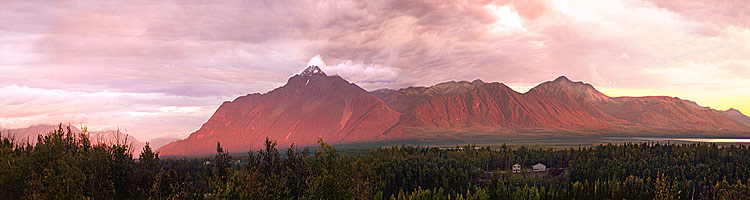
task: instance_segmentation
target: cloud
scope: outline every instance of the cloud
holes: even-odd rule
[[[750,7],[747,6],[748,1],[740,0],[724,0],[722,1],[706,0],[681,1],[675,0],[650,0],[657,6],[680,14],[681,15],[696,21],[705,22],[720,26],[735,26],[747,28],[750,27]]]
[[[327,67],[326,63],[323,61],[320,55],[317,55],[315,56],[309,60],[307,65],[310,66],[316,66],[324,68]]]
[[[320,67],[322,71],[329,75],[335,75],[344,77],[349,81],[358,85],[366,89],[373,90],[388,87],[392,87],[397,83],[399,74],[396,69],[380,65],[368,64],[350,60],[338,60],[334,65],[327,65],[320,55],[316,55],[309,60],[307,65],[310,66],[314,65]]]
[[[516,34],[519,32],[525,32],[527,31],[523,24],[522,19],[516,11],[508,5],[502,6],[498,6],[490,4],[485,7],[491,14],[498,18],[498,21],[493,24],[492,31],[497,33],[498,32],[509,34]]]
[[[139,93],[97,92],[92,93],[82,92],[73,92],[55,89],[43,89],[24,86],[12,85],[0,87],[0,110],[13,112],[3,112],[0,116],[0,128],[22,128],[39,124],[69,123],[74,125],[85,124],[93,131],[118,129],[125,130],[142,141],[164,136],[182,136],[198,128],[219,105],[207,106],[202,102],[221,101],[215,97],[207,98],[190,98],[153,93]]]
[[[206,109],[246,93],[265,92],[284,84],[288,77],[303,70],[314,56],[328,64],[322,69],[329,74],[336,74],[369,90],[431,85],[444,81],[478,79],[505,82],[515,88],[526,88],[564,74],[573,79],[589,82],[600,88],[619,89],[623,91],[659,90],[669,94],[696,94],[689,97],[699,102],[721,96],[734,103],[750,99],[728,95],[743,92],[750,78],[747,74],[750,51],[749,8],[743,0],[718,1],[626,0],[585,1],[581,0],[527,0],[431,1],[403,0],[369,1],[303,0],[252,1],[234,0],[216,2],[167,0],[163,1],[59,1],[9,0],[0,5],[0,93],[4,97],[0,110],[3,127],[69,119],[107,126],[126,126],[145,134],[181,133],[185,136],[211,114]],[[182,120],[182,113],[197,107],[204,116]],[[112,106],[105,102],[123,102],[124,106]],[[706,92],[689,93],[697,87]],[[729,106],[713,102],[710,106]]]

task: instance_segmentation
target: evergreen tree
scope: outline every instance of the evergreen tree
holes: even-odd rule
[[[139,178],[137,190],[141,197],[146,197],[148,196],[160,170],[160,162],[158,153],[153,152],[148,142],[144,147],[139,156],[139,161],[137,165],[138,174]]]

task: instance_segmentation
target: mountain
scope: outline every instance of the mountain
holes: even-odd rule
[[[544,96],[555,99],[572,107],[580,109],[589,115],[597,118],[613,122],[624,122],[613,117],[602,111],[600,107],[607,102],[609,102],[612,98],[596,90],[591,84],[580,82],[573,82],[563,75],[554,80],[545,82],[531,89],[528,93],[540,96]]]
[[[396,90],[384,89],[368,92],[338,76],[328,76],[316,66],[310,66],[301,73],[290,78],[285,85],[264,94],[250,94],[222,104],[208,121],[198,130],[185,139],[167,144],[158,150],[162,155],[181,156],[214,154],[217,141],[231,152],[243,152],[261,148],[266,137],[278,142],[281,147],[287,147],[292,143],[304,146],[314,145],[318,138],[333,144],[397,144],[401,142],[429,143],[436,142],[445,144],[478,141],[502,140],[510,138],[578,138],[616,136],[681,136],[686,137],[705,136],[750,137],[750,128],[747,124],[747,117],[736,111],[719,111],[700,106],[694,102],[672,97],[653,96],[645,97],[610,97],[598,91],[590,84],[572,81],[563,76],[540,84],[525,93],[519,93],[502,83],[478,81],[450,81],[427,87],[410,87]]]
[[[56,125],[35,125],[26,128],[10,129],[5,129],[0,131],[3,137],[7,137],[19,142],[24,143],[28,142],[30,144],[36,144],[38,135],[49,133],[59,127]],[[82,132],[77,127],[71,126],[71,131],[76,132]]]
[[[430,87],[413,87],[397,90],[377,90],[372,93],[404,114],[399,123],[391,131],[404,135],[400,137],[430,142],[469,142],[512,137],[520,138],[539,137],[564,138],[568,137],[645,136],[708,137],[750,137],[750,126],[742,123],[744,115],[736,112],[728,112],[720,113],[708,107],[702,107],[694,102],[672,97],[655,96],[643,97],[610,97],[598,91],[591,84],[570,81],[565,75],[554,80],[545,82],[522,94],[514,91],[501,83],[454,81],[443,83]],[[443,93],[436,92],[426,93],[436,88],[451,88]]]
[[[565,103],[570,106],[584,111],[591,116],[609,121],[612,126],[628,129],[645,130],[672,130],[714,132],[738,132],[747,131],[748,127],[717,113],[706,107],[702,107],[694,102],[673,97],[659,96],[635,97],[610,97],[599,92],[591,84],[570,81],[567,77],[562,76],[552,81],[543,83],[527,92],[550,97]]]
[[[590,116],[578,109],[555,99],[540,95],[518,93],[502,83],[482,83],[474,84],[471,88],[457,92],[448,92],[430,95],[428,99],[413,107],[410,112],[402,118],[401,124],[413,127],[440,128],[454,128],[484,126],[508,128],[574,128],[578,127],[595,128],[608,128],[606,121]]]
[[[631,125],[638,126],[642,128],[650,128],[670,130],[680,130],[710,132],[740,132],[747,131],[748,127],[736,121],[721,115],[711,110],[700,107],[693,102],[674,97],[658,96],[649,96],[647,97],[619,97],[613,98],[605,104],[602,104],[600,108],[611,116],[628,121]]]
[[[173,142],[181,139],[182,138],[166,137],[162,137],[160,138],[155,138],[148,141],[149,145],[152,149],[157,149],[171,142]]]
[[[462,94],[485,84],[482,80],[476,80],[472,82],[464,81],[458,81],[460,82],[453,81],[442,83],[429,87],[410,87],[398,90],[382,89],[371,92],[372,94],[381,99],[391,108],[402,113],[407,113],[413,109],[413,108],[435,96],[444,96],[454,94]]]
[[[87,131],[88,137],[92,144],[104,144],[122,143],[126,142],[132,145],[133,155],[137,158],[145,145],[145,143],[138,140],[132,136],[115,130],[110,130],[108,131]],[[22,143],[26,143],[27,142],[32,145],[36,144],[38,136],[51,132],[60,127],[57,125],[41,124],[43,125],[36,125],[25,128],[13,129],[6,129],[1,131],[3,136],[12,138]],[[70,126],[71,132],[76,133],[81,133],[82,131],[78,127]],[[150,146],[154,149],[159,147]],[[63,130],[68,127],[63,126]]]
[[[277,141],[281,147],[287,147],[292,143],[299,145],[313,145],[320,138],[329,143],[335,144],[369,142],[384,139],[383,133],[397,123],[401,114],[388,107],[385,103],[358,86],[345,80],[338,76],[328,76],[316,66],[310,66],[301,73],[290,78],[285,85],[264,94],[252,94],[240,97],[230,102],[224,102],[204,125],[186,139],[167,144],[158,150],[163,155],[205,155],[214,153],[218,141],[228,150],[234,152],[245,152],[252,149],[261,148],[266,137]]]
[[[730,110],[722,111],[715,111],[722,115],[726,117],[734,120],[746,126],[750,127],[750,118],[739,111],[733,108],[728,109]]]

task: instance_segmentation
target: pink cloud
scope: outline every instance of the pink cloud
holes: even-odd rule
[[[659,7],[675,12],[692,20],[702,21],[722,26],[732,25],[730,26],[750,27],[750,7],[747,6],[748,2],[744,0],[723,0],[719,1],[713,0],[694,0],[690,1],[670,0],[650,0]]]
[[[601,88],[652,89],[688,92],[696,88],[723,94],[744,92],[737,88],[749,82],[750,50],[749,10],[744,1],[712,1],[616,0],[594,1],[571,0],[430,1],[403,0],[381,1],[314,1],[310,0],[250,1],[237,0],[216,2],[194,1],[21,1],[11,0],[0,4],[0,77],[1,96],[24,96],[2,103],[0,113],[7,113],[11,109],[29,109],[20,116],[0,115],[8,123],[29,124],[25,121],[59,120],[69,116],[46,117],[42,113],[64,107],[79,108],[69,113],[89,113],[72,99],[63,99],[70,104],[47,104],[58,100],[46,95],[28,96],[6,87],[17,87],[86,95],[103,93],[132,94],[124,100],[129,107],[111,107],[95,103],[85,109],[102,110],[95,115],[100,119],[117,118],[117,122],[95,121],[112,125],[132,123],[133,129],[148,131],[146,118],[109,113],[143,112],[138,107],[157,108],[173,106],[209,107],[248,93],[265,92],[281,85],[292,75],[303,69],[311,57],[321,55],[328,65],[324,70],[330,74],[337,74],[368,89],[431,85],[448,80],[470,80],[501,81],[523,89],[561,75],[593,83]],[[161,102],[148,97],[155,94],[167,97],[175,102]],[[16,101],[38,102],[29,107],[17,107]],[[175,121],[168,132],[175,133],[180,124]],[[185,121],[184,128],[201,122]],[[194,103],[181,106],[182,101]]]

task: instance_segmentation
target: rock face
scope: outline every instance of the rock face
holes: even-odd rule
[[[486,83],[480,80],[447,82],[428,87],[410,87],[397,90],[383,89],[369,92],[337,76],[328,76],[315,66],[310,66],[301,73],[290,78],[284,86],[263,94],[250,94],[222,104],[216,112],[201,128],[186,139],[170,143],[157,150],[163,155],[209,155],[214,153],[217,141],[232,152],[244,152],[261,148],[266,137],[278,142],[281,147],[287,147],[292,143],[303,146],[314,145],[318,138],[333,144],[347,144],[418,139],[428,132],[437,130],[451,134],[469,130],[462,137],[473,137],[477,130],[483,135],[518,134],[532,132],[543,132],[562,137],[571,132],[581,135],[621,133],[648,134],[652,132],[683,134],[681,133],[735,136],[739,135],[750,136],[749,118],[736,111],[719,111],[699,106],[693,102],[671,97],[609,97],[596,90],[592,85],[581,82],[574,82],[563,76],[541,84],[525,93],[519,93],[501,83]]]
[[[529,94],[548,97],[559,101],[584,112],[588,115],[604,120],[612,122],[624,122],[619,120],[602,111],[600,107],[607,103],[611,98],[595,89],[592,85],[581,82],[576,82],[570,81],[566,76],[561,76],[553,81],[545,82],[531,89],[528,93]]]
[[[651,96],[647,97],[610,97],[598,91],[591,84],[570,81],[567,77],[561,76],[554,80],[543,83],[522,94],[514,91],[501,83],[485,83],[480,81],[468,82],[448,82],[429,87],[413,87],[397,90],[377,90],[372,93],[382,99],[395,110],[404,113],[397,127],[391,130],[404,130],[410,127],[415,128],[444,129],[449,128],[453,131],[461,131],[455,129],[485,127],[517,130],[522,129],[542,129],[548,132],[562,130],[591,132],[605,134],[609,132],[636,131],[647,134],[650,132],[667,133],[671,135],[685,133],[715,136],[729,133],[725,136],[750,136],[750,127],[747,123],[749,118],[735,110],[719,111],[699,106],[694,102],[672,97]]]
[[[489,126],[507,128],[607,128],[608,124],[604,121],[586,114],[581,110],[549,97],[535,94],[521,94],[501,83],[486,83],[460,93],[447,93],[440,95],[435,95],[416,106],[403,118],[402,124],[408,126],[434,128],[454,128],[478,126]]]
[[[224,102],[210,119],[201,128],[186,139],[168,144],[158,150],[164,155],[206,155],[214,153],[218,141],[231,152],[244,152],[261,148],[266,137],[277,141],[281,147],[287,147],[292,143],[299,145],[313,145],[320,138],[329,143],[335,144],[367,142],[381,139],[385,131],[397,123],[400,113],[392,110],[385,103],[361,88],[337,76],[328,76],[315,66],[311,66],[301,73],[290,78],[286,85],[264,94],[252,94],[240,97],[230,102]]]
[[[470,91],[485,84],[482,80],[476,80],[472,82],[464,81],[454,81],[442,83],[429,87],[410,87],[398,90],[382,89],[373,91],[372,94],[386,102],[388,106],[397,111],[403,113],[407,113],[417,106],[430,99],[437,96],[442,96],[465,93]]]

